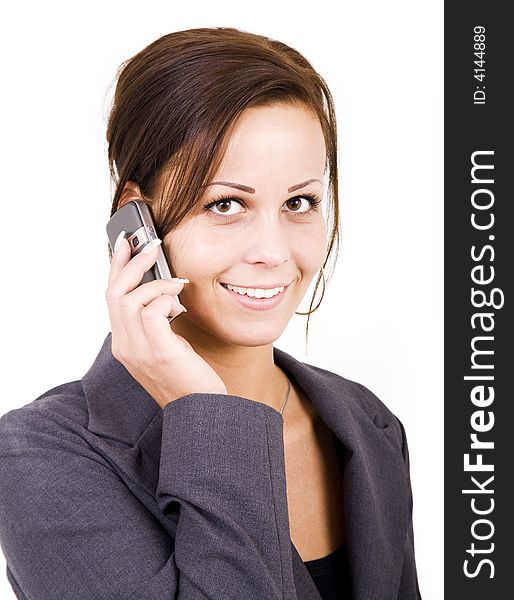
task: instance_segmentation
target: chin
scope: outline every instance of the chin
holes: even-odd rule
[[[279,324],[266,324],[262,323],[244,324],[222,332],[218,332],[216,336],[227,344],[244,347],[257,347],[272,344],[282,335],[285,327],[279,327]]]

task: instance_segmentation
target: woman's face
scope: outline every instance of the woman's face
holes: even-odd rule
[[[163,246],[177,276],[189,278],[180,295],[181,302],[188,310],[171,325],[173,329],[186,335],[192,344],[195,333],[208,334],[231,345],[246,346],[259,346],[273,343],[282,333],[307,291],[310,283],[322,265],[326,255],[327,243],[325,221],[321,206],[311,206],[308,196],[323,198],[323,181],[326,153],[322,130],[317,116],[307,109],[284,104],[275,104],[270,106],[249,108],[241,115],[230,138],[222,165],[210,184],[204,187],[204,195],[198,205],[179,227],[164,237]],[[226,288],[223,284],[252,289],[286,287],[276,297],[269,299],[252,298]]]

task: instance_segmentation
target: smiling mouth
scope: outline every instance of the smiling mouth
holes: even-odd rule
[[[288,285],[284,285],[273,288],[252,288],[236,286],[227,283],[223,283],[219,282],[224,288],[241,296],[259,300],[269,299],[279,295],[288,287]]]

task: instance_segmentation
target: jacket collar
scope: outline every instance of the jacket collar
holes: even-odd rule
[[[161,409],[147,391],[134,379],[123,365],[112,355],[112,334],[108,333],[94,362],[82,379],[82,385],[86,399],[89,417],[88,430],[95,434],[128,444],[133,445],[155,416]]]
[[[402,456],[402,441],[397,418],[365,387],[324,369],[301,362],[282,350],[274,348],[274,362],[293,377],[315,407],[320,416],[344,448],[345,463],[344,468],[343,492],[346,544],[348,550],[353,583],[353,597],[357,600],[379,597],[383,600],[397,599],[404,556],[405,543],[409,521],[409,487],[405,465]],[[112,354],[111,343],[112,336],[109,332],[93,364],[82,379],[89,415],[88,430],[94,433],[130,445],[135,443],[161,409],[147,392]],[[292,543],[293,565],[299,600],[319,600],[320,596],[296,549]]]

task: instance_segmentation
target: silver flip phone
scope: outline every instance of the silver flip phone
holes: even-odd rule
[[[138,200],[132,200],[123,205],[110,219],[106,227],[109,244],[109,249],[111,258],[116,239],[122,230],[126,232],[125,236],[130,245],[132,257],[140,253],[144,247],[154,239],[157,239],[157,235],[149,207],[146,203]],[[172,275],[161,245],[158,245],[158,256],[156,261],[149,271],[145,272],[138,286],[150,281],[158,279],[171,279]],[[168,322],[170,323],[182,313],[168,318]]]
[[[126,232],[125,237],[129,242],[131,249],[132,257],[140,253],[144,247],[154,239],[157,239],[157,235],[149,207],[146,203],[138,200],[132,200],[123,205],[110,219],[106,227],[109,244],[110,254],[112,255],[115,242],[119,233],[123,230]],[[146,271],[141,281],[138,285],[157,279],[171,279],[172,275],[161,245],[158,248],[158,256],[156,261],[149,271]]]

